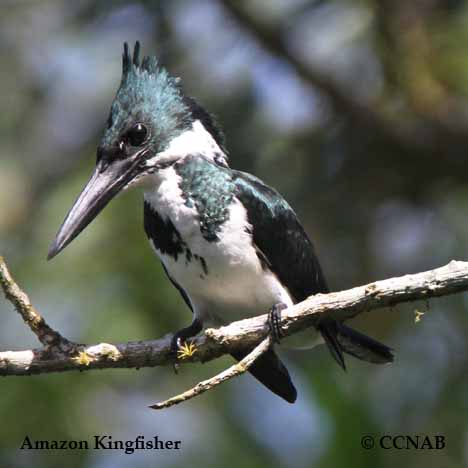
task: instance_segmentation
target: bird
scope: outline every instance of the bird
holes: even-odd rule
[[[144,188],[144,231],[169,280],[179,292],[192,314],[192,323],[173,334],[171,345],[174,354],[190,340],[208,326],[219,326],[268,312],[269,322],[275,345],[282,337],[280,323],[281,311],[317,293],[328,293],[329,289],[312,243],[294,211],[279,192],[253,175],[231,168],[223,132],[214,116],[195,99],[184,92],[180,79],[170,75],[154,56],[144,56],[140,61],[140,44],[137,40],[132,53],[125,42],[122,58],[122,75],[97,152],[96,166],[92,176],[66,216],[48,252],[49,260],[65,248],[101,211],[119,193],[135,187]],[[316,322],[315,333],[322,337],[335,361],[345,370],[344,353],[372,363],[387,363],[393,360],[392,349],[330,317],[325,317]],[[271,391],[289,403],[296,402],[297,392],[288,370],[273,346],[253,363],[248,371]],[[238,362],[253,350],[252,346],[231,353]]]

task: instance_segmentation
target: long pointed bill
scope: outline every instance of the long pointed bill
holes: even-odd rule
[[[123,189],[127,183],[131,181],[136,174],[137,168],[135,161],[121,160],[113,161],[104,171],[101,161],[97,166],[91,178],[69,212],[57,234],[56,237],[49,250],[47,258],[50,260],[68,245],[101,211],[109,202],[109,201]]]

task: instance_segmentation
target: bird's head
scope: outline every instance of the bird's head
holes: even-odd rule
[[[129,53],[128,44],[124,44],[122,77],[119,89],[112,104],[105,131],[97,150],[97,164],[92,176],[66,217],[56,237],[49,250],[48,259],[52,258],[67,246],[99,213],[117,194],[129,187],[137,185],[162,169],[166,168],[191,153],[198,153],[218,164],[226,166],[227,160],[222,133],[216,125],[212,116],[207,112],[193,99],[183,94],[179,79],[171,76],[159,65],[155,57],[144,57],[141,61],[139,56],[140,44],[136,41],[133,56]]]

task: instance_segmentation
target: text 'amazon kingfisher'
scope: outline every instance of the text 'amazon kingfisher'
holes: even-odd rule
[[[179,80],[172,77],[160,66],[154,57],[139,58],[140,45],[137,41],[132,56],[124,43],[122,79],[111,109],[102,140],[97,150],[97,164],[93,175],[65,219],[49,252],[49,258],[54,257],[90,223],[115,195],[131,187],[140,186],[144,187],[144,228],[151,245],[158,256],[169,279],[178,290],[193,314],[192,324],[174,334],[173,346],[174,353],[189,337],[196,335],[207,325],[218,326],[269,311],[274,337],[279,338],[278,319],[282,310],[316,293],[327,293],[328,288],[311,242],[293,210],[278,192],[254,176],[230,168],[222,134],[211,115],[193,99],[183,94]],[[336,361],[344,368],[343,352],[373,363],[391,362],[393,358],[390,348],[330,318],[320,320],[316,327]],[[257,379],[272,391],[292,404],[298,395],[287,370],[271,348],[257,360],[249,370]],[[246,349],[232,355],[239,361],[252,349]]]

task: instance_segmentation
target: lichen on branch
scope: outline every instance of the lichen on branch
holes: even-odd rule
[[[171,352],[171,334],[156,340],[130,342],[118,344],[101,343],[92,345],[78,345],[69,341],[50,327],[32,304],[29,298],[13,279],[4,261],[0,256],[0,284],[7,299],[12,303],[27,325],[37,336],[43,347],[38,349],[11,351],[0,351],[0,376],[28,375],[75,370],[87,370],[109,368],[135,368],[173,365],[173,358]],[[347,320],[365,311],[373,311],[403,303],[428,299],[468,291],[468,262],[453,261],[445,266],[429,271],[378,281],[344,291],[314,295],[282,312],[281,327],[285,336],[297,333],[316,324],[318,319],[326,315],[341,321]],[[235,322],[216,329],[207,329],[193,340],[196,351],[185,356],[181,363],[186,364],[197,361],[205,362],[247,347],[256,347],[256,351],[245,358],[247,363],[255,359],[270,346],[267,313],[255,317]],[[239,375],[246,370],[236,365],[217,376],[170,400],[164,407],[186,400],[187,393],[191,397],[210,389],[229,378]]]

